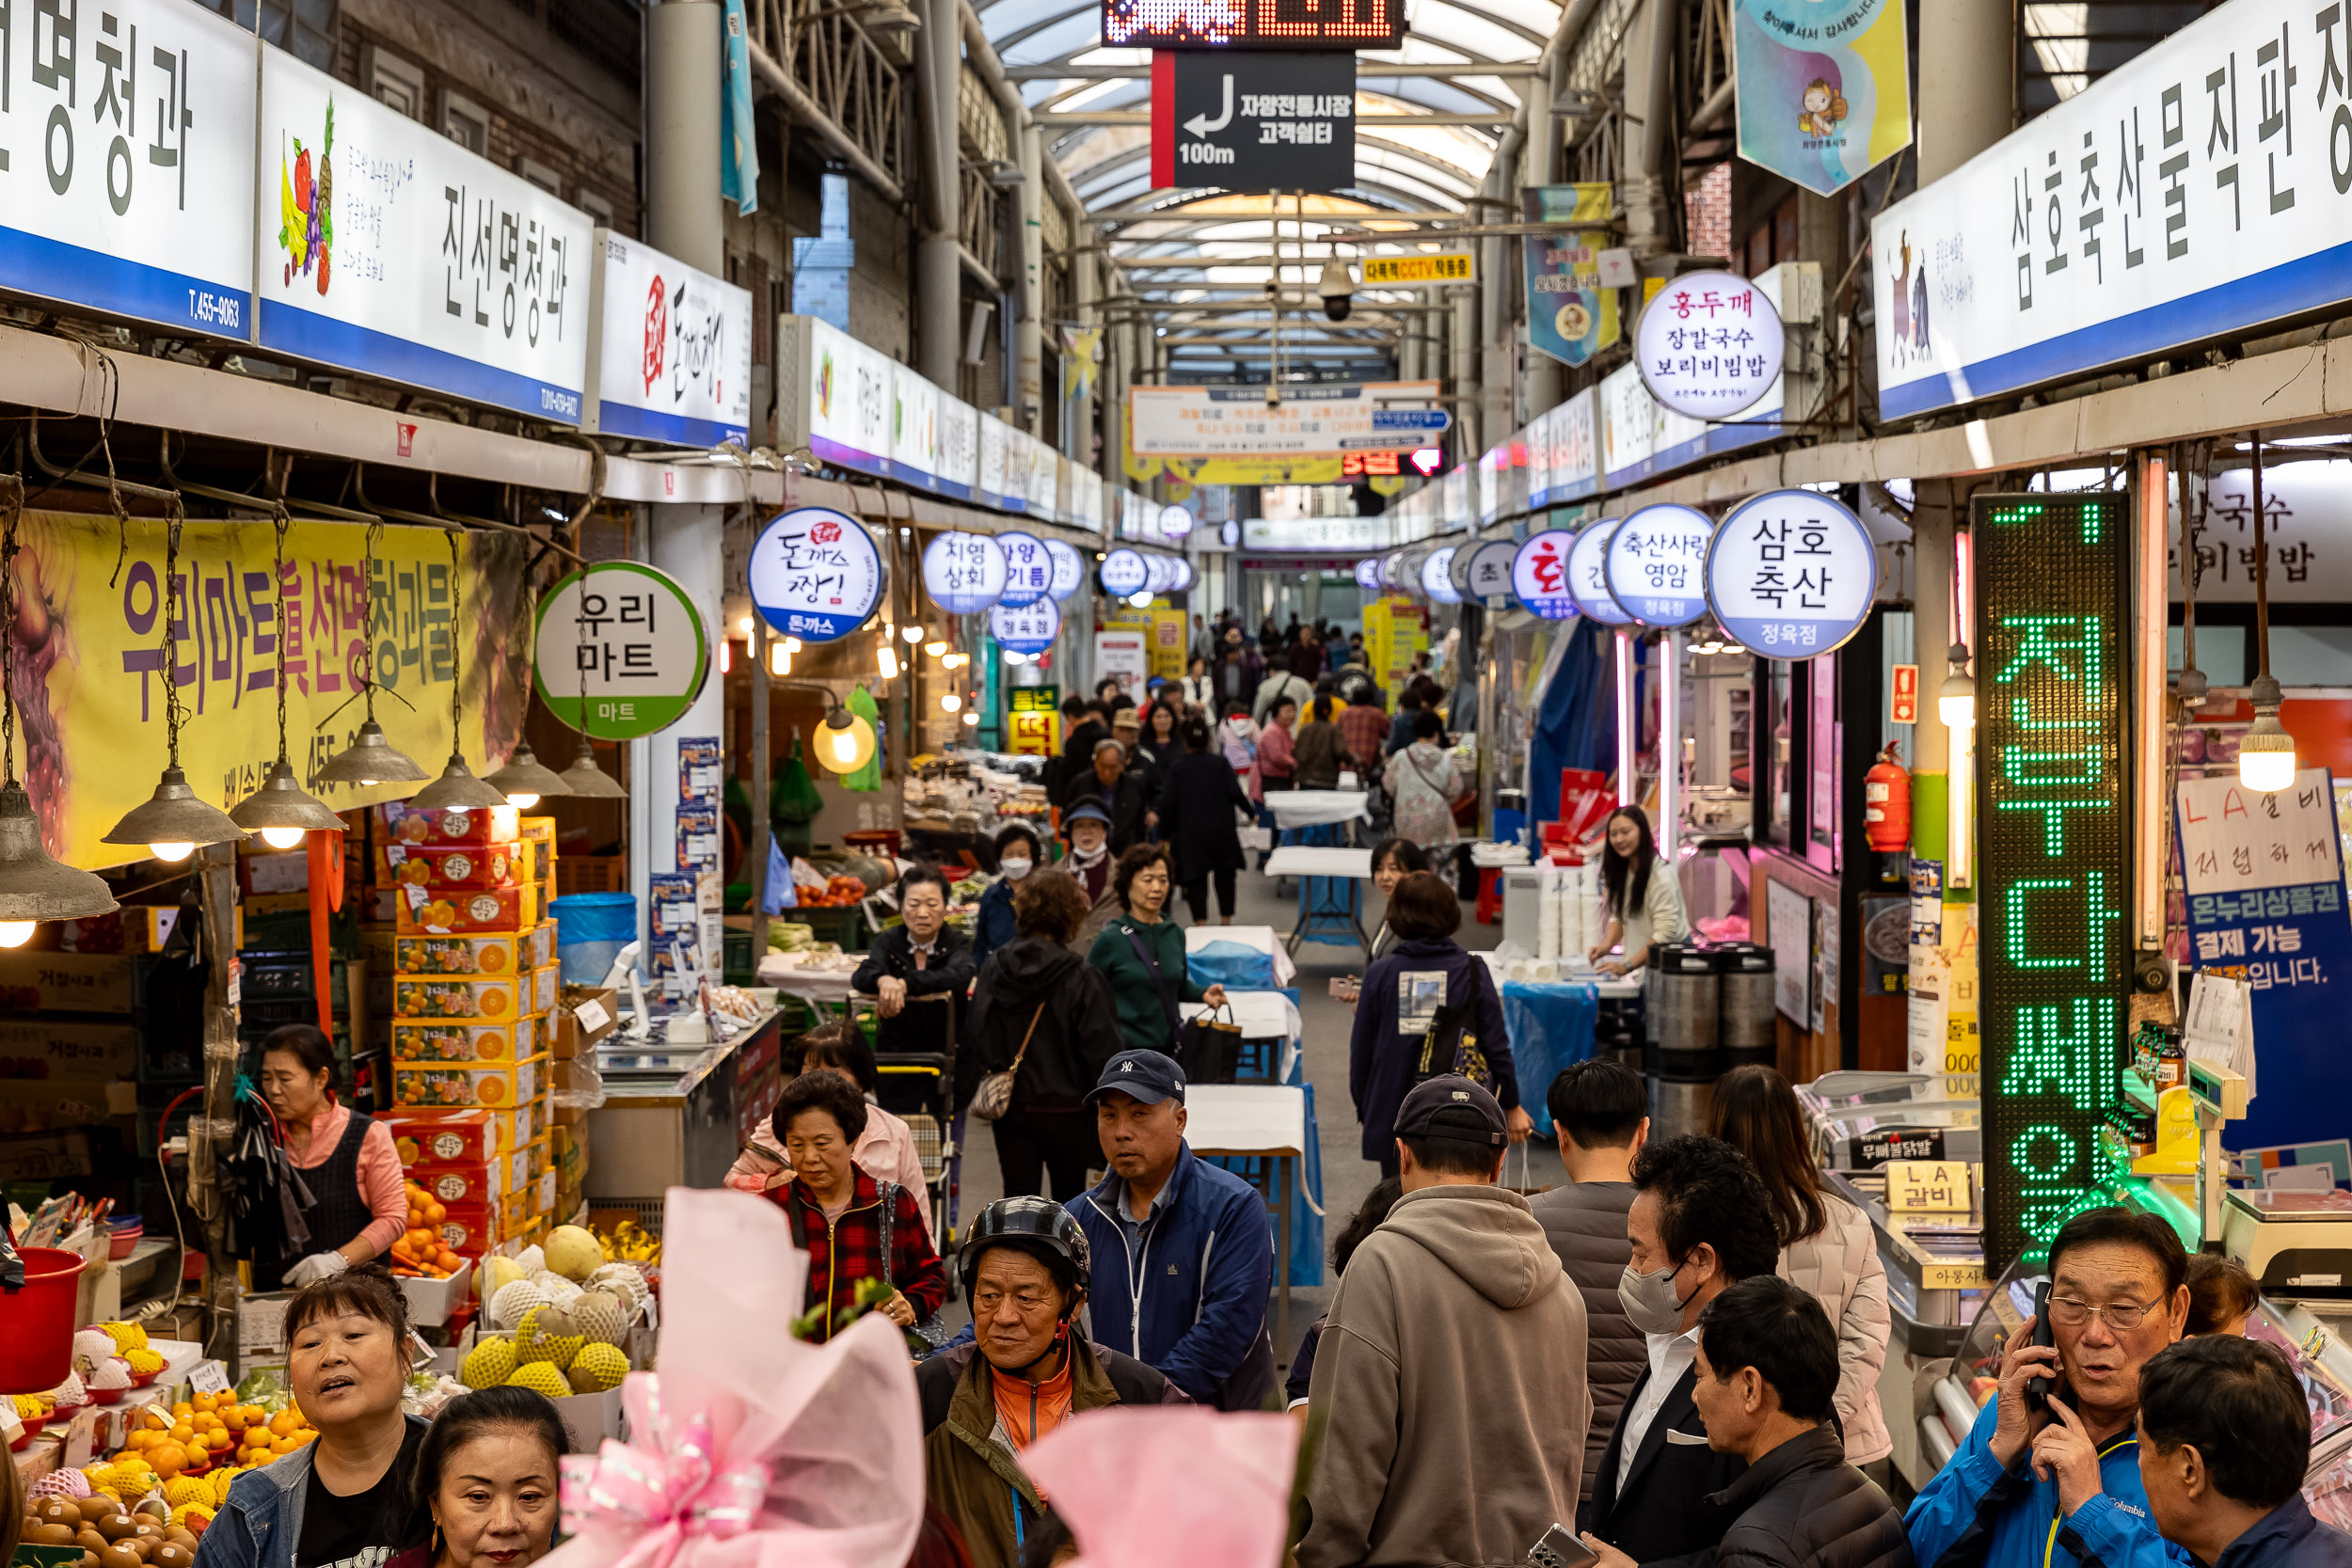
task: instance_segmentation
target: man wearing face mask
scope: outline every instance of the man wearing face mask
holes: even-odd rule
[[[1036,832],[1025,824],[1014,823],[1000,831],[993,842],[1000,879],[985,890],[978,901],[976,914],[973,956],[976,969],[996,949],[1012,941],[1017,931],[1011,898],[1016,887],[1030,872],[1041,858],[1041,842]]]
[[[1739,1280],[1773,1274],[1780,1255],[1769,1198],[1756,1171],[1736,1149],[1712,1137],[1684,1136],[1647,1146],[1630,1168],[1634,1194],[1626,1222],[1631,1253],[1618,1290],[1629,1321],[1645,1336],[1646,1361],[1601,1458],[1591,1498],[1591,1533],[1640,1564],[1711,1550],[1721,1540],[1732,1517],[1707,1500],[1729,1486],[1747,1467],[1744,1457],[1712,1449],[1693,1397],[1698,1320],[1708,1304]]]

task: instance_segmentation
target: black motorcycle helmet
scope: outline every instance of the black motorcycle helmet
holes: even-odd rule
[[[1080,1225],[1063,1205],[1038,1196],[1005,1197],[989,1204],[975,1217],[961,1249],[959,1261],[961,1288],[966,1301],[971,1301],[981,1256],[993,1246],[1014,1246],[1035,1257],[1050,1270],[1068,1299],[1064,1319],[1073,1316],[1090,1286],[1089,1247]]]

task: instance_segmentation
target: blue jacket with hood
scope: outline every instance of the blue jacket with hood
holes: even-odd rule
[[[2196,1568],[2194,1557],[2158,1533],[2139,1474],[2137,1435],[2127,1430],[2099,1446],[2102,1493],[2068,1516],[2061,1513],[2057,1481],[2036,1478],[2028,1455],[2021,1455],[2014,1468],[2005,1470],[1989,1451],[1998,1417],[1998,1400],[1986,1402],[1965,1442],[1912,1503],[1905,1523],[1918,1568]]]

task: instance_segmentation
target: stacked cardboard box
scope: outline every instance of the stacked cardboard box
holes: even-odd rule
[[[534,1109],[534,1136],[527,1150],[517,1234],[533,1243],[568,1215],[560,1212],[550,1132],[555,1109],[552,1098],[557,1086],[552,1053],[560,986],[553,919],[549,916],[538,928],[540,942],[532,957],[530,994],[524,999],[541,1052],[548,1056],[546,1069],[539,1074]],[[550,816],[521,817],[517,844],[517,879],[534,890],[540,911],[548,911],[555,895],[555,822]]]

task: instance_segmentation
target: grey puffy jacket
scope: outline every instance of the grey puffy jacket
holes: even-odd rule
[[[1833,1403],[1844,1432],[1848,1463],[1858,1465],[1886,1457],[1893,1450],[1876,1386],[1885,1358],[1891,1325],[1885,1277],[1869,1220],[1862,1211],[1836,1196],[1821,1195],[1829,1220],[1820,1233],[1784,1248],[1776,1273],[1816,1297],[1837,1333],[1840,1374]]]
[[[1635,1191],[1629,1182],[1583,1182],[1558,1187],[1529,1198],[1530,1208],[1584,1304],[1587,1323],[1588,1384],[1594,1406],[1579,1500],[1589,1502],[1598,1464],[1630,1391],[1646,1366],[1646,1340],[1628,1321],[1617,1291],[1629,1253],[1626,1218]]]

